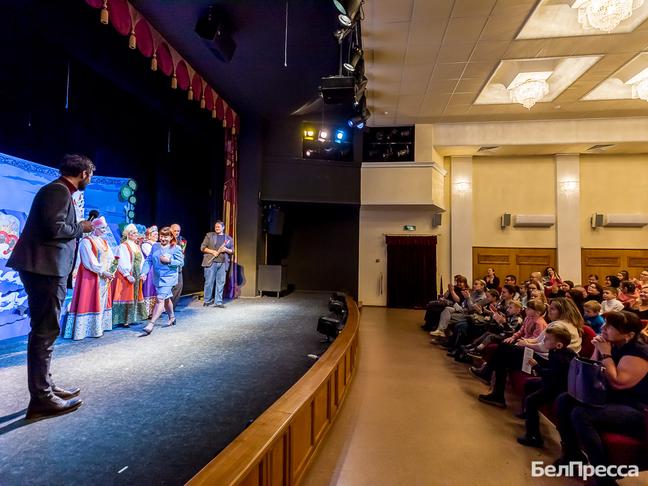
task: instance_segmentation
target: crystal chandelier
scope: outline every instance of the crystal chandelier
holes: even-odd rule
[[[632,92],[633,98],[638,98],[648,102],[648,76],[638,81],[632,85]]]
[[[642,6],[645,0],[577,0],[572,4],[572,8],[578,8],[578,21],[584,29],[596,29],[606,32],[610,32],[616,28],[622,21],[628,19],[632,14],[634,10]]]
[[[535,104],[548,94],[549,90],[549,84],[543,79],[528,79],[508,89],[513,101],[521,104],[526,108],[530,110]]]

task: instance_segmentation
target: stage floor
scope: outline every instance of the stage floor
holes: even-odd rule
[[[296,293],[283,298],[240,299],[229,304],[226,309],[204,308],[196,301],[178,311],[178,325],[172,328],[157,327],[151,337],[138,338],[140,326],[108,332],[102,338],[79,341],[59,340],[55,348],[52,371],[57,385],[81,387],[84,405],[74,413],[38,421],[25,421],[24,415],[29,398],[26,383],[25,338],[0,343],[0,482],[1,486],[22,485],[183,484],[211,459],[303,375],[314,362],[306,354],[322,352],[321,336],[316,331],[317,317],[327,311],[328,294]]]

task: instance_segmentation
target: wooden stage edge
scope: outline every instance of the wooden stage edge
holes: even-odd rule
[[[219,454],[194,476],[187,484],[191,486],[213,485],[278,486],[294,486],[298,485],[336,416],[345,397],[356,368],[358,348],[359,310],[355,301],[347,296],[348,317],[344,329],[318,361],[286,392]]]

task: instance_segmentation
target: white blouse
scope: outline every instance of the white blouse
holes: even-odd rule
[[[132,275],[133,263],[133,259],[126,245],[129,245],[133,256],[140,250],[138,246],[134,243],[130,241],[125,241],[119,245],[118,250],[118,254],[119,258],[118,267],[119,272],[125,277]],[[140,271],[143,263],[144,259],[141,259]]]
[[[102,261],[110,263],[114,259],[112,251],[109,245],[102,241],[96,241],[99,239],[92,237],[88,237],[81,240],[79,248],[79,252],[80,260],[84,267],[93,273],[100,274],[109,270],[105,266],[94,253],[90,239],[93,238],[99,251],[107,253],[108,254],[103,256]]]

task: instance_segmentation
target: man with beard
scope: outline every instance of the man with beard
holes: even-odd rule
[[[60,333],[59,325],[61,306],[66,294],[67,280],[73,269],[78,239],[86,232],[93,230],[90,220],[77,222],[72,196],[77,190],[83,191],[91,181],[95,166],[89,158],[78,154],[64,155],[59,168],[61,177],[42,187],[35,196],[26,223],[7,265],[18,271],[28,297],[31,322],[27,352],[28,382],[30,401],[27,411],[27,419],[63,414],[77,409],[83,403],[78,397],[80,390],[76,388],[67,390],[53,384],[50,372],[51,358],[55,341]]]

